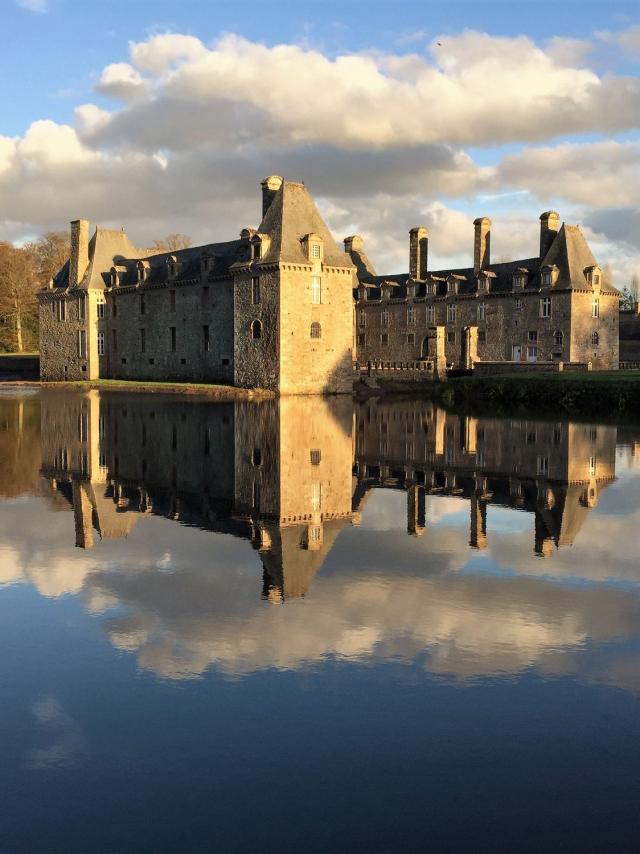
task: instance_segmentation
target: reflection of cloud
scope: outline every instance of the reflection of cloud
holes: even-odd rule
[[[64,710],[58,700],[52,697],[42,697],[33,704],[31,710],[37,726],[50,744],[45,747],[34,747],[27,752],[25,763],[28,768],[38,770],[48,770],[68,767],[77,763],[85,752],[86,748],[85,740],[76,723]]]

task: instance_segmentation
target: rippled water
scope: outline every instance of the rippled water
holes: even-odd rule
[[[640,426],[497,419],[451,414],[421,400],[353,404],[341,398],[229,404],[115,393],[13,395],[5,390],[0,401],[0,779],[2,790],[1,852],[323,851],[633,851],[638,837],[640,670]]]

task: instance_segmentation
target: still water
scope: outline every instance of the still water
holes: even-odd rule
[[[640,427],[514,419],[486,419],[445,412],[423,400],[356,404],[344,399],[292,399],[256,404],[217,404],[175,397],[45,391],[19,395],[6,391],[0,397],[0,852],[32,852],[633,851],[638,847],[640,775]]]

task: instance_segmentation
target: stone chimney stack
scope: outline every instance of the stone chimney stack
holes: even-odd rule
[[[353,235],[344,238],[344,244],[345,252],[350,255],[353,252],[362,252],[364,247],[363,238],[359,235]]]
[[[485,269],[490,265],[490,237],[492,221],[487,217],[474,219],[474,272],[477,276],[480,270]]]
[[[422,280],[426,279],[428,262],[428,230],[424,227],[415,227],[410,230],[409,265],[409,274],[412,279]]]
[[[540,258],[543,259],[546,255],[557,234],[559,229],[560,217],[556,211],[551,210],[541,214],[540,219]]]
[[[69,277],[69,287],[73,288],[81,282],[88,265],[89,261],[88,249],[89,245],[89,221],[85,220],[75,220],[70,223],[70,254]]]
[[[262,217],[264,217],[271,204],[275,195],[283,183],[283,178],[275,174],[264,179],[261,184],[262,190]]]

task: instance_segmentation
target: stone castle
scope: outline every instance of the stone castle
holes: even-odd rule
[[[71,222],[71,258],[39,296],[41,371],[42,380],[124,379],[230,383],[243,388],[259,387],[283,394],[350,393],[356,365],[366,363],[419,364],[439,377],[448,369],[505,363],[548,365],[578,364],[600,369],[618,368],[618,291],[608,282],[577,226],[560,225],[559,215],[552,211],[542,214],[538,256],[497,265],[490,261],[491,222],[487,217],[475,221],[473,268],[433,271],[428,268],[428,231],[421,227],[410,230],[409,272],[378,277],[358,235],[345,238],[343,250],[337,245],[304,184],[272,176],[262,181],[262,221],[258,229],[244,227],[238,239],[170,252],[136,248],[124,231],[97,228],[90,239],[87,220]]]

